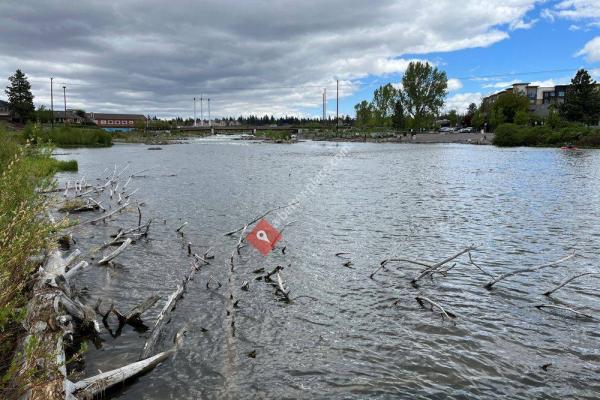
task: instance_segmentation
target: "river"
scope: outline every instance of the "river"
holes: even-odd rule
[[[140,202],[144,220],[154,218],[148,241],[139,241],[118,259],[118,268],[92,266],[76,278],[74,285],[84,289],[85,300],[93,305],[98,297],[110,298],[124,311],[154,293],[164,297],[142,317],[151,327],[165,300],[191,268],[185,245],[189,240],[198,254],[212,247],[216,258],[198,272],[173,314],[162,349],[166,349],[178,328],[186,324],[188,333],[177,356],[111,395],[120,399],[304,398],[309,399],[420,398],[597,398],[600,388],[600,335],[598,321],[575,317],[567,312],[538,310],[534,305],[554,302],[541,294],[569,275],[598,270],[600,231],[600,150],[567,152],[556,149],[501,149],[490,146],[306,142],[289,145],[266,144],[215,137],[162,147],[161,151],[148,151],[147,145],[116,145],[111,148],[60,150],[79,162],[79,176],[93,181],[108,167],[131,165],[125,174],[148,169],[128,185]],[[472,259],[495,274],[557,260],[576,248],[578,256],[558,266],[512,277],[497,284],[491,292],[482,286],[490,279],[468,263],[468,256],[459,257],[447,276],[436,276],[413,288],[410,281],[420,270],[419,266],[397,263],[369,278],[382,260],[393,256],[437,262],[472,244],[477,246]],[[299,200],[297,205],[265,217],[279,229],[287,224],[277,248],[266,257],[248,245],[236,259],[232,285],[228,285],[229,260],[238,238],[222,236],[270,209]],[[85,360],[85,375],[93,375],[137,360],[146,336],[127,326],[116,339],[103,329],[101,349],[90,345]],[[598,316],[600,279],[583,278],[556,292],[554,299],[578,306]],[[109,223],[76,231],[77,248],[85,250],[104,242],[117,226],[130,227],[137,223],[137,211],[133,210]],[[267,283],[255,280],[257,268],[273,269],[277,265],[285,266],[282,274],[293,301],[286,303]],[[454,321],[443,320],[439,314],[420,307],[414,297],[428,296],[458,316]],[[233,333],[226,312],[231,293],[238,300]],[[174,230],[186,220],[188,224],[183,240]],[[75,179],[74,174],[60,174],[58,180]],[[239,289],[244,281],[249,281],[249,291]]]

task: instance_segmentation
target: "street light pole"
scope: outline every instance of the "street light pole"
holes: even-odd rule
[[[212,126],[210,111],[211,111],[210,106],[210,98],[207,99],[208,107],[208,120],[209,126]]]
[[[203,126],[204,121],[203,116],[203,97],[201,93],[200,104],[201,102],[200,106],[201,110],[200,109],[201,113],[201,124],[199,125]]]
[[[52,130],[54,127],[54,117],[53,98],[53,77],[50,78],[51,88],[51,124]]]
[[[193,108],[194,120],[193,125],[195,128],[197,119],[196,116],[196,97],[194,97],[193,100],[194,107]]]
[[[64,118],[63,120],[65,126],[67,123],[67,111],[66,94],[66,86],[63,86],[64,102]]]

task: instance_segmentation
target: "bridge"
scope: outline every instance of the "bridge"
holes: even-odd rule
[[[185,126],[181,127],[178,127],[178,130],[184,132],[203,132],[209,134],[223,133],[225,134],[246,133],[257,134],[257,132],[266,131],[283,131],[293,133],[301,133],[302,128],[290,126],[278,126],[274,127],[264,126]]]

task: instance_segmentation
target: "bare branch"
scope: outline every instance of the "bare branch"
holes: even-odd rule
[[[552,289],[545,292],[544,294],[545,296],[549,296],[551,295],[558,290],[568,284],[574,280],[584,276],[600,276],[600,273],[596,272],[587,272],[570,277],[562,281],[559,285]]]
[[[262,219],[271,213],[278,210],[292,206],[299,203],[299,201],[295,201],[295,202],[285,205],[274,208],[269,210],[263,214],[255,218],[255,219],[241,227],[233,231],[228,232],[223,235],[225,236],[230,236],[243,230],[244,228],[245,227],[250,226],[258,221]]]

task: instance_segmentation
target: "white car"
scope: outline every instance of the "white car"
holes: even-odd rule
[[[459,130],[459,133],[469,133],[473,132],[473,128],[471,127],[464,127]]]

